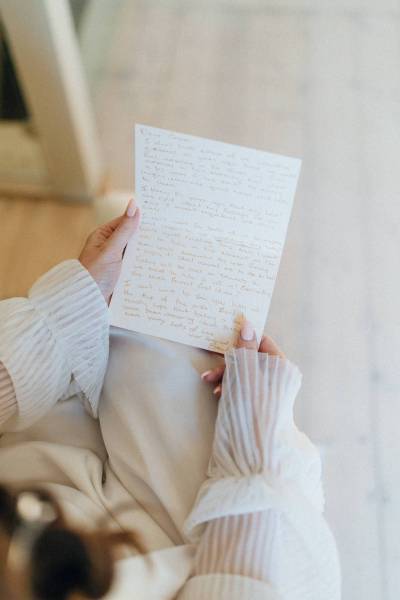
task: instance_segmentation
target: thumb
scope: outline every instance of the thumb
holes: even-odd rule
[[[108,240],[107,245],[114,251],[122,253],[124,249],[133,235],[139,229],[140,217],[141,213],[139,208],[134,206],[134,204],[130,203],[125,213],[122,217],[118,225]]]
[[[238,348],[258,349],[258,345],[254,328],[252,324],[245,318],[241,326],[239,337],[237,341],[236,346]]]
[[[286,357],[272,338],[268,336],[262,336],[259,348],[259,352],[265,353],[269,354],[273,356],[278,356],[282,358]]]

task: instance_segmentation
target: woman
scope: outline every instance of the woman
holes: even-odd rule
[[[64,262],[42,277],[32,288],[27,297],[0,302],[0,418],[3,434],[0,440],[0,540],[2,597],[53,599],[75,598],[164,599],[335,599],[340,597],[340,575],[334,539],[322,515],[323,505],[318,454],[305,435],[299,432],[293,423],[293,405],[302,377],[267,336],[258,343],[251,325],[245,321],[236,348],[225,354],[225,360],[198,349],[116,329],[109,338],[107,307],[119,274],[124,247],[139,227],[140,211],[131,200],[124,215],[93,232],[78,259]],[[209,384],[213,385],[219,404],[211,401]]]

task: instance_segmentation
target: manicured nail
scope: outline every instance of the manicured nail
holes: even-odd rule
[[[208,370],[204,372],[201,375],[201,379],[203,379],[209,375],[212,371],[210,370]]]
[[[213,391],[213,394],[216,395],[221,391],[221,385],[219,385],[215,387]]]
[[[245,320],[242,325],[241,328],[240,335],[242,340],[247,341],[252,341],[254,337],[254,328],[252,324],[247,320]]]
[[[126,215],[129,217],[133,217],[136,211],[137,206],[136,208],[135,201],[132,199],[131,199],[128,204],[126,211]]]

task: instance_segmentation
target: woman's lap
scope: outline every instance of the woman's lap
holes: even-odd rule
[[[209,387],[201,381],[200,373],[220,361],[219,357],[198,349],[135,333],[114,329],[111,336],[109,364],[100,405],[100,425],[112,470],[129,492],[152,516],[176,543],[180,543],[182,525],[195,499],[198,490],[205,477],[210,454],[217,406]]]

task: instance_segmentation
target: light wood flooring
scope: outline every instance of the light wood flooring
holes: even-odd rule
[[[0,298],[5,298],[24,295],[39,275],[62,260],[76,257],[89,231],[93,228],[95,220],[93,207],[78,205],[61,204],[52,200],[12,198],[0,197]]]

